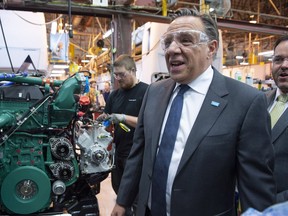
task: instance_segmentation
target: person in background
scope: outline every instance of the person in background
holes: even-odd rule
[[[111,171],[112,187],[117,195],[124,169],[128,155],[129,155],[132,144],[135,127],[137,123],[138,115],[142,102],[145,93],[148,86],[148,84],[139,81],[136,77],[136,67],[134,59],[130,55],[123,54],[118,57],[113,64],[114,70],[114,78],[118,81],[119,87],[117,90],[112,91],[104,109],[104,113],[97,118],[98,121],[109,120],[114,123],[114,141],[116,149],[115,152],[115,168]],[[125,131],[119,122],[125,125],[130,129],[130,132]]]
[[[288,171],[287,167],[288,161],[288,109],[287,111],[288,104],[287,99],[288,101],[288,35],[280,37],[275,43],[274,48],[274,55],[272,59],[272,76],[277,88],[271,90],[266,92],[267,97],[268,101],[268,109],[270,113],[271,117],[272,135],[272,142],[274,146],[275,152],[275,166],[274,170],[277,188],[277,202],[288,201]]]
[[[90,103],[90,107],[88,113],[89,118],[94,119],[93,113],[97,112],[102,109],[105,105],[106,104],[102,94],[95,88],[97,88],[97,84],[95,80],[91,80],[93,81],[90,81],[90,89],[87,95],[89,97]]]
[[[102,92],[105,102],[107,102],[108,98],[110,94],[111,89],[110,86],[110,82],[106,81],[104,84],[103,94]]]
[[[184,216],[199,215],[203,216],[220,215],[230,216],[236,214],[235,199],[234,195],[236,186],[239,192],[241,207],[244,212],[249,206],[260,211],[275,203],[276,188],[273,173],[274,154],[271,141],[270,118],[267,109],[267,101],[264,93],[252,87],[223,75],[211,66],[219,44],[218,29],[214,19],[207,14],[200,14],[197,10],[182,8],[176,11],[166,33],[161,38],[161,44],[164,51],[170,78],[150,84],[145,94],[139,115],[132,148],[129,154],[114,208],[111,216],[124,216],[126,208],[132,205],[134,198],[138,194],[137,216]]]
[[[85,94],[88,96],[88,97],[90,101],[90,105],[88,110],[87,111],[87,116],[92,119],[93,119],[93,111],[96,106],[96,81],[94,80],[92,80],[88,83],[90,84],[89,87],[89,92]]]

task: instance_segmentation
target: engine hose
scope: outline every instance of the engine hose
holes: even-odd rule
[[[0,115],[0,128],[4,127],[6,125],[10,125],[14,122],[14,118],[15,119],[13,115],[9,113],[5,113],[5,114]]]

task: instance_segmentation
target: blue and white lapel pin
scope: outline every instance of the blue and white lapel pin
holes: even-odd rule
[[[218,107],[220,104],[219,102],[213,101],[211,103],[212,106]]]

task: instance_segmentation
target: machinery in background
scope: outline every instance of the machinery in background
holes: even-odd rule
[[[73,216],[100,215],[96,195],[100,189],[100,182],[107,177],[113,165],[114,149],[112,143],[113,138],[110,133],[106,131],[104,126],[98,122],[85,118],[84,115],[87,103],[81,99],[86,83],[86,78],[83,73],[77,73],[64,81],[60,81],[44,78],[28,76],[24,74],[0,74],[0,126],[0,215],[48,215],[53,215],[65,212]]]

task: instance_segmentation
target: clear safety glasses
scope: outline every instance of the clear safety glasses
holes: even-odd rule
[[[113,75],[116,80],[122,79],[126,77],[128,73],[127,71],[123,72],[115,72]]]
[[[165,33],[160,39],[161,46],[164,51],[168,51],[167,50],[171,45],[173,41],[180,47],[195,47],[201,44],[205,44],[205,43],[209,42],[209,37],[204,32],[196,30],[179,30],[181,31],[169,32]]]
[[[274,64],[282,65],[286,59],[288,62],[288,57],[278,56],[273,56],[272,61]]]

